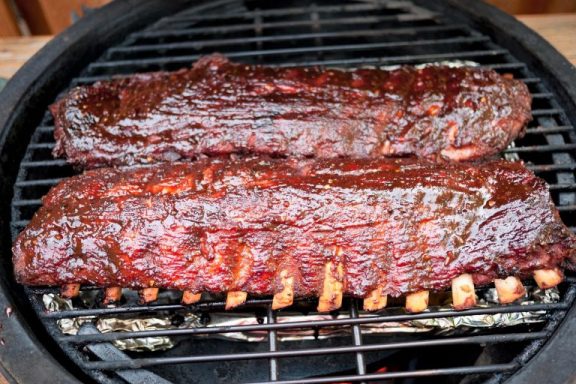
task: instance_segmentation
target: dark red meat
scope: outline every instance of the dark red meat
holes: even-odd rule
[[[498,153],[520,134],[530,119],[531,95],[522,81],[502,77],[492,70],[477,68],[455,68],[432,66],[422,69],[407,66],[396,70],[360,69],[349,71],[314,68],[274,68],[233,63],[218,54],[200,59],[191,69],[143,74],[76,88],[51,107],[55,122],[56,156],[65,156],[70,163],[87,168],[116,165],[138,164],[197,157],[201,154],[216,155],[235,153],[268,154],[295,157],[366,157],[414,155],[430,159],[470,160]]]
[[[549,195],[545,182],[519,164],[501,161],[478,165],[456,163],[440,164],[404,159],[265,160],[254,159],[245,161],[203,160],[191,163],[164,164],[134,169],[99,169],[65,180],[51,190],[44,199],[44,204],[13,245],[13,259],[18,282],[31,285],[56,285],[78,283],[103,286],[174,288],[196,292],[225,292],[239,290],[258,295],[268,295],[281,290],[279,270],[287,270],[294,279],[294,293],[298,296],[319,295],[326,265],[343,266],[345,279],[344,293],[362,297],[378,286],[385,286],[384,293],[394,295],[426,289],[438,290],[448,287],[452,279],[463,273],[471,273],[477,283],[485,283],[499,276],[513,275],[522,277],[537,269],[555,267],[576,254],[576,237],[563,225]]]

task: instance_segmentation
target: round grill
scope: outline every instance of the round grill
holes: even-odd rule
[[[533,118],[526,135],[502,154],[510,160],[523,160],[536,174],[546,180],[564,222],[574,230],[576,205],[575,159],[576,133],[571,122],[576,120],[574,101],[576,78],[572,68],[546,44],[511,19],[486,5],[455,1],[430,4],[423,1],[394,1],[282,2],[223,0],[206,2],[136,3],[122,0],[98,11],[43,50],[6,88],[7,102],[0,119],[2,130],[3,219],[7,218],[11,193],[11,238],[26,225],[50,187],[76,172],[61,159],[52,159],[53,123],[46,107],[72,86],[139,72],[181,69],[205,54],[220,52],[239,62],[286,66],[324,65],[334,67],[378,66],[460,60],[472,61],[522,80],[529,86],[533,99]],[[302,299],[286,312],[272,312],[269,298],[253,299],[234,312],[258,321],[250,325],[212,326],[212,318],[223,311],[224,303],[220,296],[189,307],[181,306],[174,292],[162,292],[158,303],[141,306],[130,296],[113,308],[98,307],[97,300],[73,302],[74,308],[49,313],[41,300],[57,289],[24,289],[15,284],[9,273],[5,272],[2,301],[18,312],[7,332],[27,337],[7,358],[16,378],[26,382],[32,375],[41,380],[42,371],[30,366],[28,373],[20,372],[23,362],[12,361],[33,349],[44,359],[56,358],[66,369],[53,362],[44,369],[55,374],[73,373],[78,378],[102,383],[227,382],[325,383],[380,382],[538,382],[544,367],[553,367],[547,351],[570,347],[565,339],[576,324],[573,303],[576,292],[576,278],[571,274],[559,288],[560,300],[555,303],[482,307],[459,312],[436,306],[421,314],[405,314],[399,302],[374,316],[360,312],[358,300],[347,298],[341,310],[330,318],[319,319],[312,314],[314,303]],[[546,311],[545,322],[484,330],[463,329],[448,335],[419,333],[372,335],[365,333],[366,325],[441,318],[456,319],[463,315],[486,315]],[[165,329],[102,333],[87,324],[78,335],[64,335],[56,321],[81,317],[92,323],[112,317],[127,319],[159,315],[172,321]],[[113,345],[114,341],[146,337],[171,337],[176,347],[157,352],[121,352]],[[259,332],[265,341],[245,342],[216,338],[235,332]],[[286,341],[280,334],[304,330],[318,337],[304,341]],[[181,326],[188,313],[196,314],[201,324],[196,328]],[[347,330],[345,335],[327,339],[319,337],[324,330]],[[8,227],[3,223],[3,254],[9,255]],[[567,369],[547,370],[547,378],[565,374]],[[97,295],[97,288],[84,287],[85,297]],[[12,270],[9,260],[4,261],[6,271]]]

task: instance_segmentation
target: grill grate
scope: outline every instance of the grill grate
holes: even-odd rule
[[[161,375],[175,381],[181,373],[187,382],[203,380],[199,368],[217,371],[214,377],[223,382],[244,381],[287,383],[378,382],[384,380],[423,379],[440,376],[479,378],[502,381],[528,361],[556,328],[576,296],[576,278],[569,276],[561,288],[561,302],[551,304],[513,305],[471,309],[461,312],[432,307],[428,313],[406,314],[393,306],[371,317],[359,312],[357,299],[346,299],[340,314],[346,317],[317,321],[277,322],[276,314],[270,308],[271,299],[252,299],[237,311],[256,316],[260,324],[229,327],[170,328],[162,330],[115,333],[82,332],[77,335],[63,335],[55,322],[82,316],[100,318],[168,314],[176,316],[189,310],[207,316],[224,308],[224,302],[217,299],[204,301],[190,307],[177,304],[170,292],[162,292],[158,304],[142,306],[130,301],[113,308],[89,307],[78,301],[73,310],[46,313],[41,296],[57,291],[51,288],[27,288],[31,303],[49,333],[73,361],[98,381],[108,383],[154,381]],[[576,194],[575,168],[576,135],[562,106],[533,69],[514,58],[510,52],[492,42],[490,37],[406,1],[377,0],[333,5],[318,4],[277,8],[264,1],[219,0],[206,5],[200,5],[163,19],[146,29],[132,34],[121,44],[110,48],[71,82],[72,86],[139,72],[176,69],[188,65],[202,55],[218,51],[241,62],[307,66],[319,64],[340,67],[409,64],[448,60],[470,60],[523,80],[533,95],[533,119],[525,136],[505,151],[505,157],[512,160],[523,159],[530,168],[549,183],[552,196],[565,223],[575,230]],[[35,131],[19,169],[12,205],[13,237],[23,228],[41,203],[41,198],[53,184],[75,173],[62,159],[53,159],[50,153],[54,145],[52,117],[47,113]],[[453,337],[408,336],[401,338],[373,339],[362,333],[362,324],[516,312],[522,311],[547,311],[549,320],[544,324],[504,331],[499,330]],[[267,334],[267,343],[252,343],[250,347],[229,341],[203,345],[201,339],[187,340],[195,349],[143,354],[121,354],[108,344],[114,340],[159,336],[181,337],[216,335],[242,331],[258,331]],[[323,339],[297,348],[277,337],[280,330],[339,327],[351,329],[351,336],[340,338],[333,344]],[[456,356],[464,345],[478,356],[484,347],[503,344],[516,346],[516,353],[504,361],[479,365]],[[432,359],[433,364],[401,365],[393,357],[404,352],[417,356],[422,347],[425,353],[448,353],[446,360]],[[306,313],[313,307],[311,302],[301,299],[292,310]],[[382,371],[382,360],[401,367],[393,371]],[[331,366],[327,370],[309,368],[313,364]],[[177,372],[170,376],[162,365],[169,365]],[[299,363],[307,366],[306,370],[294,370]],[[227,371],[223,375],[217,368],[222,364]]]

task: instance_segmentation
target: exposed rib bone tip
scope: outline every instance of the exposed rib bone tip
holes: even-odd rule
[[[474,289],[474,285],[472,277],[470,274],[463,274],[458,277],[452,280],[452,295],[453,305],[454,309],[459,310],[470,308],[476,305],[476,297]]]
[[[192,291],[185,290],[183,293],[181,302],[185,305],[190,305],[198,302],[201,298],[201,293],[196,293]]]
[[[82,285],[75,283],[71,283],[73,284],[64,284],[61,288],[61,297],[64,298],[68,299],[76,297],[79,295],[80,287]]]
[[[230,291],[227,295],[225,309],[228,310],[232,309],[240,305],[244,304],[247,298],[247,292],[239,291]]]
[[[376,311],[386,307],[387,303],[387,295],[382,295],[382,290],[380,286],[369,293],[369,296],[365,298],[363,303],[363,307],[365,311]]]
[[[534,271],[533,274],[535,280],[538,286],[542,289],[546,289],[551,288],[556,286],[562,282],[564,278],[562,271],[558,268],[551,269],[543,269]]]
[[[293,295],[294,297],[293,286],[294,278],[289,276],[287,270],[280,271],[281,283],[283,287],[282,291],[275,294],[273,299],[272,306],[272,310],[280,309],[289,306],[293,304]]]
[[[344,289],[344,272],[343,265],[339,263],[334,274],[332,271],[332,261],[325,264],[325,274],[322,292],[319,299],[319,303],[317,309],[318,312],[329,312],[340,308],[342,304],[343,293]]]
[[[427,309],[429,301],[429,291],[421,291],[413,293],[406,295],[406,302],[405,307],[406,311],[412,313],[416,313],[421,312]]]
[[[114,303],[120,301],[122,294],[122,288],[120,287],[109,287],[105,289],[105,296],[103,301],[104,305],[106,305]]]
[[[511,276],[504,279],[495,279],[494,282],[498,296],[499,302],[502,304],[508,304],[513,302],[525,296],[526,292],[525,288],[519,278]]]
[[[157,300],[159,288],[146,288],[139,291],[140,298],[141,302],[146,303],[152,302],[156,300]]]

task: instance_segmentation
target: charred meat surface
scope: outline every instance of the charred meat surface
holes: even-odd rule
[[[464,288],[509,276],[527,277],[537,270],[554,269],[576,254],[576,238],[560,220],[544,182],[519,163],[496,161],[478,165],[458,163],[439,164],[408,159],[371,159],[287,160],[253,159],[243,161],[205,159],[190,163],[163,164],[125,169],[96,169],[62,181],[43,198],[43,205],[12,246],[16,280],[29,285],[89,284],[102,287],[163,288],[186,290],[191,297],[200,292],[236,292],[231,307],[245,300],[246,295],[277,295],[278,303],[290,303],[292,296],[319,296],[322,308],[333,308],[342,294],[367,298],[368,306],[376,307],[385,302],[385,296],[449,288],[453,279],[464,274]]]
[[[277,68],[234,63],[219,55],[211,55],[201,59],[190,68],[177,71],[142,74],[75,88],[51,107],[55,122],[56,156],[65,156],[70,163],[86,168],[140,164],[234,153],[245,153],[306,158],[405,156],[412,155],[433,160],[444,159],[460,161],[480,158],[497,153],[523,132],[526,123],[530,120],[531,96],[525,84],[520,81],[502,76],[492,70],[472,67],[453,68],[435,65],[419,69],[408,66],[393,70],[359,69],[351,71],[316,68]]]

